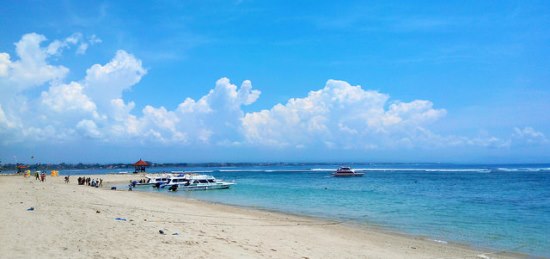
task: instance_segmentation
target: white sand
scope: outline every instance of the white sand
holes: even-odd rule
[[[76,177],[72,177],[70,185],[63,183],[63,177],[48,177],[45,183],[20,176],[0,176],[0,258],[207,258],[381,258],[516,258],[522,255],[477,250],[460,245],[439,243],[416,237],[388,233],[376,229],[347,225],[310,218],[195,201],[177,197],[168,197],[163,194],[108,190],[76,185]],[[132,175],[102,175],[105,187],[111,182],[126,182],[139,177]],[[35,211],[26,211],[33,206]],[[126,221],[114,220],[123,217]]]

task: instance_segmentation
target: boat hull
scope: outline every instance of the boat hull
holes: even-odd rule
[[[332,175],[335,177],[359,177],[364,175],[364,173],[333,173]]]
[[[226,183],[222,184],[204,185],[193,185],[177,184],[171,185],[173,184],[169,184],[161,186],[161,188],[168,189],[169,189],[173,186],[176,185],[178,186],[177,190],[192,191],[210,190],[225,189],[229,189],[232,184],[233,186],[233,183]]]

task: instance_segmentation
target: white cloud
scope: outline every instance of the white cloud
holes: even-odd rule
[[[40,48],[42,42],[46,40],[45,36],[33,33],[23,35],[20,41],[16,43],[16,52],[19,59],[8,63],[8,68],[6,74],[6,68],[3,74],[8,80],[2,84],[3,93],[9,87],[15,88],[15,93],[32,87],[39,86],[47,82],[64,79],[69,70],[63,66],[55,66],[47,63],[47,58],[57,52],[57,47]],[[7,62],[3,61],[5,65]]]
[[[249,113],[243,118],[243,130],[249,143],[274,146],[316,145],[321,144],[331,148],[335,147],[358,148],[378,146],[397,145],[403,142],[409,143],[411,138],[415,138],[422,127],[444,116],[447,111],[440,109],[433,109],[431,101],[417,100],[408,103],[396,102],[392,104],[386,109],[389,96],[376,91],[364,90],[359,86],[353,86],[343,81],[329,80],[323,89],[310,92],[307,97],[290,99],[285,105],[277,104],[272,109]]]
[[[46,52],[50,55],[60,55],[63,49],[70,48],[72,45],[77,46],[75,53],[78,55],[82,55],[86,53],[87,50],[90,45],[94,45],[102,41],[94,35],[90,36],[86,41],[81,33],[75,33],[63,40],[56,40],[49,44],[47,48],[46,47]]]
[[[77,48],[76,53],[76,54],[81,55],[85,54],[87,50],[89,47],[102,42],[101,38],[100,40],[96,35],[92,35],[86,39],[88,41],[82,40],[82,37],[80,37],[72,39],[73,40],[73,44],[77,45],[80,41],[80,43]],[[81,36],[80,33],[79,36]]]
[[[161,142],[169,142],[190,144],[194,143],[209,144],[234,143],[241,141],[241,119],[244,115],[240,106],[251,104],[260,96],[260,91],[252,89],[252,85],[250,81],[244,81],[240,88],[230,82],[228,78],[221,78],[216,83],[215,87],[206,95],[197,100],[186,98],[175,110],[170,111],[163,107],[156,108],[151,106],[146,106],[143,110],[143,117],[138,118],[144,135],[152,137]]]
[[[536,130],[531,127],[517,128],[518,127],[514,128],[514,134],[512,135],[512,139],[515,145],[516,144],[540,144],[547,143],[549,142],[545,135],[543,133]]]
[[[82,111],[88,113],[94,113],[96,110],[96,106],[87,96],[83,94],[83,86],[76,82],[72,82],[69,84],[65,84],[57,85],[50,87],[47,92],[42,92],[41,99],[43,105],[48,108],[57,113],[61,113],[71,111]]]
[[[143,116],[140,121],[140,125],[142,125],[145,129],[149,129],[150,132],[155,132],[151,136],[162,142],[171,141],[175,141],[182,142],[186,141],[185,134],[178,131],[178,124],[180,123],[180,119],[174,111],[169,111],[163,107],[157,108],[147,105],[143,110]]]
[[[98,44],[102,42],[103,41],[94,34],[89,37],[88,38],[88,42],[92,45]]]
[[[48,63],[48,59],[53,56],[57,56],[61,55],[63,50],[77,44],[82,43],[82,33],[76,33],[62,40],[55,40],[44,47],[40,46],[47,40],[45,36],[35,33],[29,33],[22,36],[20,40],[15,43],[16,48],[15,51],[18,59],[11,61],[9,53],[0,53],[0,101],[5,102],[13,98],[20,93],[31,88],[41,87],[48,83],[52,84],[56,84],[62,81],[68,73],[69,69],[61,65],[52,65]],[[87,42],[95,44],[101,41],[94,35]],[[83,50],[76,50],[79,51],[83,53]]]
[[[0,96],[1,118],[0,135],[9,136],[11,142],[49,139],[61,141],[65,140],[78,139],[79,132],[88,137],[96,137],[101,136],[101,131],[110,128],[97,126],[109,124],[110,107],[98,107],[97,103],[102,104],[111,102],[109,97],[122,95],[123,89],[127,89],[140,80],[145,71],[141,66],[141,62],[129,54],[120,50],[112,61],[103,66],[95,64],[90,71],[96,73],[89,77],[91,81],[84,80],[77,82],[63,83],[62,81],[69,70],[63,66],[55,66],[48,63],[49,57],[61,55],[63,49],[82,42],[82,35],[78,32],[63,40],[54,40],[45,47],[40,46],[46,39],[43,35],[32,33],[24,35],[15,45],[18,59],[12,61],[8,53],[0,53]],[[86,89],[97,87],[97,84],[103,84],[103,91],[112,95],[96,95],[94,99],[86,93]],[[25,90],[38,87],[43,87],[49,86],[37,99],[26,95]],[[88,40],[94,44],[101,42],[97,37],[93,36]],[[114,85],[114,90],[107,87]],[[75,126],[80,131],[75,131]]]
[[[0,53],[0,77],[6,77],[8,74],[8,68],[9,68],[11,63],[9,54],[7,53]]]
[[[142,66],[141,60],[137,59],[132,55],[123,50],[118,50],[114,58],[108,63],[104,65],[96,64],[88,69],[84,81],[85,88],[84,90],[85,94],[95,101],[99,109],[106,109],[110,106],[111,100],[120,99],[124,91],[129,89],[138,82],[147,72]]]
[[[139,59],[123,50],[118,50],[112,59],[104,64],[92,64],[81,80],[63,82],[69,68],[48,63],[49,57],[63,54],[63,50],[71,46],[78,46],[77,52],[84,53],[88,47],[102,41],[93,35],[85,42],[82,35],[77,33],[63,40],[55,40],[45,47],[40,46],[47,39],[38,33],[25,34],[16,45],[17,59],[12,60],[9,54],[0,52],[0,138],[3,145],[26,142],[78,142],[84,139],[107,142],[114,146],[128,144],[156,144],[168,146],[187,145],[207,145],[229,147],[287,147],[293,149],[323,148],[328,149],[361,150],[416,148],[480,147],[485,148],[509,148],[515,145],[533,145],[549,142],[544,134],[530,127],[515,128],[512,136],[501,138],[485,133],[474,137],[438,135],[430,130],[430,125],[446,116],[446,110],[437,108],[428,100],[399,101],[390,99],[389,95],[350,84],[344,81],[328,80],[325,86],[319,90],[309,92],[306,97],[289,99],[285,104],[277,104],[269,109],[244,114],[242,107],[256,102],[262,92],[253,88],[250,81],[245,79],[239,87],[225,77],[217,80],[214,87],[198,100],[181,96],[182,101],[174,110],[145,104],[141,111],[134,111],[136,104],[133,100],[124,100],[124,92],[131,89],[148,73]],[[26,94],[26,90],[35,87],[44,87],[40,96],[34,97]]]
[[[80,132],[83,136],[90,138],[97,139],[101,137],[101,133],[98,128],[94,121],[88,120],[82,120],[77,123],[76,127]]]
[[[81,43],[78,47],[76,53],[79,54],[85,54],[85,53],[88,48],[88,44],[86,43]]]

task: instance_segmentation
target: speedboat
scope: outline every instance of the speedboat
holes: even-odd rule
[[[147,186],[149,185],[156,186],[164,184],[168,182],[170,177],[173,174],[171,174],[163,173],[165,174],[147,175],[144,177],[147,179],[141,182],[137,182],[136,185]]]
[[[190,191],[195,190],[201,190],[224,189],[228,189],[232,185],[236,183],[232,182],[227,182],[219,180],[209,175],[205,175],[190,173],[185,173],[183,174],[173,175],[168,178],[168,182],[160,185],[160,188],[166,188],[172,191],[179,190],[177,189]]]
[[[361,172],[357,172],[349,167],[340,167],[336,170],[337,171],[331,174],[335,177],[345,177],[358,176],[362,176],[365,174]]]

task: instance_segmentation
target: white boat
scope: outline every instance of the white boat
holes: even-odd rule
[[[361,172],[357,172],[349,167],[339,167],[332,175],[335,177],[345,177],[358,176],[362,176],[365,174]]]
[[[168,180],[168,182],[160,185],[160,188],[166,188],[173,191],[178,190],[203,190],[224,189],[228,189],[232,185],[236,183],[232,182],[227,182],[218,180],[212,176],[208,175],[195,174],[191,173],[186,173],[184,174],[172,175]]]
[[[154,186],[157,185],[157,187],[168,182],[170,177],[174,174],[169,174],[165,173],[163,174],[156,174],[152,175],[150,174],[145,176],[146,180],[143,182],[136,182],[136,185],[140,186],[146,186],[150,185]]]

